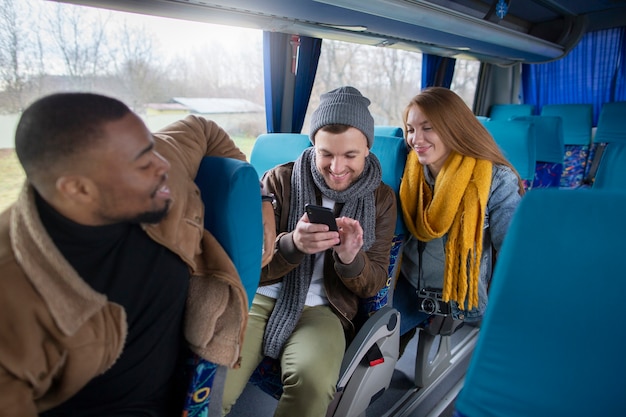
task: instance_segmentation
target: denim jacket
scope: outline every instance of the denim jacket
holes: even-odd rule
[[[483,228],[483,249],[481,257],[479,279],[479,306],[469,311],[464,310],[455,302],[451,301],[452,313],[454,318],[470,322],[480,320],[487,306],[488,297],[487,293],[492,274],[494,262],[493,253],[499,251],[514,213],[520,201],[518,179],[511,169],[505,166],[494,164],[490,191],[487,204]],[[421,258],[422,268],[422,281],[421,286],[439,289],[443,289],[443,275],[445,259],[445,246],[447,239],[447,234],[439,238],[426,242]],[[418,287],[420,257],[418,249],[418,239],[410,235],[403,248],[403,258],[401,266],[402,273],[414,288]],[[426,173],[426,182],[434,189],[434,181],[427,168],[424,168]]]

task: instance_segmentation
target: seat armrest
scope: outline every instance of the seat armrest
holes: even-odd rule
[[[395,309],[388,306],[384,306],[377,311],[366,321],[348,347],[344,356],[344,360],[340,368],[339,381],[337,385],[338,389],[346,385],[356,368],[374,344],[380,340],[399,332],[399,327],[400,313]],[[399,351],[391,352],[396,361],[399,355]]]

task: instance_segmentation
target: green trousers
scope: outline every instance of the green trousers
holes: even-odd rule
[[[280,358],[280,362],[282,373],[283,393],[278,403],[274,417],[324,417],[329,404],[333,398],[346,345],[344,333],[340,320],[332,311],[329,306],[319,306],[309,307],[305,306],[296,327],[284,346]],[[256,294],[249,315],[242,352],[241,368],[229,369],[226,377],[222,402],[223,416],[227,414],[243,391],[250,377],[258,365],[263,360],[262,343],[266,324],[276,301],[272,298]]]

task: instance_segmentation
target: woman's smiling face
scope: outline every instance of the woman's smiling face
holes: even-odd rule
[[[427,119],[418,106],[414,105],[408,111],[406,123],[407,129],[407,144],[416,152],[420,164],[427,166],[432,176],[436,177],[443,166],[450,153],[451,149],[444,144],[432,127]]]

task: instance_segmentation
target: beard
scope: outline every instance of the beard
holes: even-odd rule
[[[154,224],[158,223],[165,218],[169,210],[171,201],[169,199],[165,205],[164,209],[150,211],[138,214],[134,217],[127,220],[128,222],[133,223],[143,223]]]

